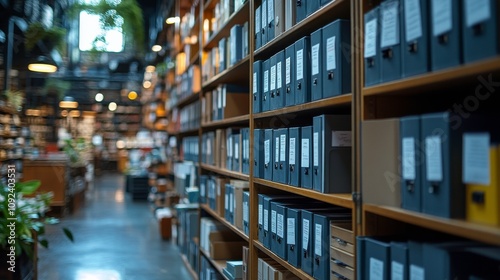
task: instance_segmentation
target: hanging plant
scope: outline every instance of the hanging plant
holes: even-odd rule
[[[100,15],[100,20],[101,28],[106,31],[115,29],[122,28],[124,37],[129,39],[134,45],[136,51],[140,52],[144,52],[144,23],[142,14],[142,10],[136,0],[100,0],[95,4],[75,3],[70,10],[70,15],[75,18],[83,11],[93,15]],[[107,45],[107,43],[104,35],[96,37],[93,43],[94,50],[102,51],[102,44]]]
[[[30,51],[33,50],[36,45],[39,41],[43,41],[44,45],[48,48],[47,51],[53,50],[51,49],[54,48],[61,52],[64,51],[64,45],[66,33],[66,29],[61,27],[55,26],[48,28],[40,22],[32,22],[28,27],[25,34],[25,45],[26,49]]]

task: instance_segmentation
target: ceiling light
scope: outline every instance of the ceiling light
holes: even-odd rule
[[[153,45],[152,47],[152,51],[157,52],[161,51],[162,49],[163,48],[159,45]]]
[[[130,100],[134,100],[136,99],[138,95],[137,92],[133,91],[131,91],[128,93],[128,97]]]
[[[95,97],[95,99],[98,103],[99,102],[103,101],[104,95],[101,93],[97,93]]]
[[[57,66],[53,60],[45,56],[39,56],[27,66],[30,71],[36,72],[47,73],[53,73],[57,71]]]
[[[143,83],[143,87],[147,89],[151,87],[152,83],[149,81],[144,81]]]
[[[117,108],[117,104],[115,102],[111,102],[110,104],[109,102],[108,109],[111,111],[115,111]]]
[[[178,23],[180,22],[180,18],[178,17],[170,17],[166,19],[166,23],[169,24],[173,24]]]
[[[156,68],[156,67],[152,65],[148,65],[145,69],[146,72],[150,73],[155,72]]]

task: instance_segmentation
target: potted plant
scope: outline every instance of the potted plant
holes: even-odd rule
[[[24,97],[22,96],[24,95],[21,91],[7,90],[4,92],[4,96],[6,100],[8,106],[10,106],[16,110],[20,110],[23,102]]]
[[[40,181],[29,181],[20,183],[10,183],[6,186],[0,185],[0,252],[2,260],[0,264],[1,269],[0,274],[0,279],[22,279],[33,272],[36,261],[36,249],[37,243],[46,248],[49,244],[48,240],[44,238],[45,230],[46,225],[55,224],[59,221],[55,218],[46,216],[52,197],[52,193],[35,194],[40,185]],[[63,228],[64,233],[69,240],[73,241],[73,235],[67,228]],[[8,174],[15,174],[9,171]]]
[[[54,48],[62,52],[64,49],[64,44],[66,33],[66,29],[61,27],[55,26],[48,28],[43,24],[39,22],[32,22],[28,27],[25,34],[25,46],[27,50],[33,50],[36,45],[39,41],[42,41],[46,47],[48,52]]]
[[[84,176],[86,172],[86,166],[88,162],[87,159],[87,155],[89,154],[90,148],[83,138],[76,139],[65,139],[63,150],[66,154],[68,156],[70,169],[70,175],[73,177],[80,176]]]

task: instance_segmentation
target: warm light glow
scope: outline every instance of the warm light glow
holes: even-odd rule
[[[62,118],[63,117],[67,117],[68,115],[68,111],[66,110],[62,110],[61,113]]]
[[[134,100],[136,99],[138,95],[137,92],[133,91],[131,91],[128,93],[128,97],[130,100]]]
[[[57,67],[54,65],[47,64],[41,63],[32,63],[28,65],[28,69],[31,71],[35,72],[48,73],[53,73],[57,71]]]
[[[116,143],[116,147],[119,149],[121,149],[125,148],[125,142],[122,140],[118,140]]]
[[[70,109],[74,109],[78,107],[78,102],[74,101],[66,101],[62,100],[64,101],[60,101],[59,106],[61,108]]]
[[[209,19],[205,19],[203,23],[203,29],[206,33],[207,32],[209,31],[210,23]]]
[[[151,87],[152,83],[149,81],[144,81],[143,83],[143,87],[147,89]]]
[[[152,47],[152,51],[157,52],[161,51],[162,49],[163,48],[159,45],[153,45]]]
[[[108,109],[111,111],[115,111],[117,108],[117,104],[115,102],[111,102],[110,104],[109,102]]]
[[[103,101],[104,97],[105,96],[101,93],[97,93],[95,97],[95,99],[98,103],[99,102]]]
[[[166,19],[166,23],[169,24],[173,24],[178,23],[180,22],[180,18],[178,17],[170,17]]]
[[[75,118],[80,117],[81,114],[79,110],[73,110],[71,111],[70,111],[69,115],[71,116],[69,117],[73,117]]]
[[[145,69],[146,72],[150,73],[155,72],[156,68],[156,67],[152,65],[148,65]]]
[[[41,111],[37,109],[27,109],[25,113],[27,117],[28,116],[39,116],[41,115]]]

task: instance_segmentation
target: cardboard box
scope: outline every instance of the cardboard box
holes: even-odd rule
[[[230,180],[230,184],[234,187],[234,193],[233,198],[234,200],[232,205],[234,206],[233,212],[234,214],[233,223],[238,229],[243,230],[243,192],[249,190],[249,183],[248,181],[236,180]]]
[[[243,246],[249,243],[242,241],[215,241],[210,243],[210,257],[214,260],[235,260],[241,258],[243,253]]]
[[[217,212],[219,216],[224,217],[225,213],[225,184],[229,182],[228,178],[223,178],[219,177],[217,178],[216,179],[216,212]]]

